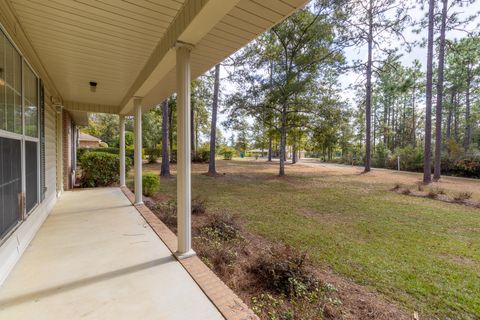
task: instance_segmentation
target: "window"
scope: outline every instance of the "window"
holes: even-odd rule
[[[43,119],[43,88],[40,88],[40,82],[33,71],[22,57],[6,35],[0,29],[0,240],[11,230],[29,213],[39,204],[44,197],[45,187],[44,168],[39,166],[44,164],[44,130],[39,130],[39,124]]]
[[[5,42],[6,40],[4,35],[0,31],[0,130],[6,130],[6,88],[5,83],[6,85],[5,72]]]
[[[21,65],[21,57],[9,40],[4,37],[5,51],[4,49],[5,59],[5,80],[6,98],[6,130],[14,133],[21,134],[23,130],[22,125],[22,104],[21,95],[22,83],[21,78],[22,74]]]
[[[4,138],[0,137],[0,237],[10,230],[14,226],[17,224],[21,215],[20,208],[20,197],[22,189],[21,172],[21,140]]]
[[[24,106],[25,128],[25,135],[32,137],[38,137],[38,83],[37,78],[33,72],[28,66],[24,65]]]
[[[29,213],[35,206],[38,202],[38,159],[37,157],[38,153],[37,148],[38,142],[26,141],[25,144],[25,160],[26,190],[26,212]]]

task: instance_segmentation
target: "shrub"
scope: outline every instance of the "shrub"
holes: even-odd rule
[[[214,231],[222,241],[227,241],[235,239],[238,239],[242,237],[240,231],[240,226],[236,219],[232,215],[224,213],[217,213],[209,217],[209,220],[204,228],[208,228]]]
[[[191,209],[192,215],[200,215],[205,214],[206,210],[206,200],[197,197],[192,200]]]
[[[194,153],[192,157],[192,161],[196,163],[205,163],[209,161],[210,155],[210,151],[209,149],[205,147],[202,147],[197,150]]]
[[[119,173],[120,159],[119,155],[105,152],[90,152],[85,152],[79,160],[79,163],[81,167],[81,186],[86,187],[91,187],[108,186],[119,181]],[[127,157],[126,162],[126,171],[128,172],[131,167],[131,161]]]
[[[176,200],[171,200],[166,202],[160,203],[155,206],[154,211],[158,214],[160,218],[167,226],[176,228],[177,222],[177,204]]]
[[[399,191],[397,190],[401,189],[401,184],[400,183],[396,183],[392,189],[392,191]]]
[[[157,147],[153,148],[146,148],[144,149],[144,153],[148,158],[149,163],[153,163],[161,157],[161,148]]]
[[[375,149],[375,153],[373,159],[374,166],[381,168],[385,168],[390,155],[390,151],[389,150],[383,143],[379,143],[376,147]]]
[[[126,150],[125,151],[126,157],[130,158],[132,162],[133,165],[134,161],[134,146],[126,146]]]
[[[455,175],[460,176],[472,178],[480,178],[480,159],[475,158],[471,157],[473,158],[467,158],[461,159],[457,161],[453,164],[453,168],[451,168],[450,172]]]
[[[154,194],[158,189],[160,184],[160,180],[158,176],[156,174],[150,173],[144,173],[142,176],[142,184],[143,194],[147,196],[150,196]]]
[[[102,142],[99,143],[99,147],[102,148],[108,148],[108,144],[107,143],[102,141]]]
[[[432,199],[436,199],[438,197],[438,193],[435,192],[435,190],[431,190],[427,193],[427,197]]]
[[[244,239],[241,234],[239,226],[236,220],[231,216],[227,214],[214,214],[216,215],[208,216],[206,224],[200,229],[200,234],[197,238],[198,242],[196,246],[197,251],[207,264],[213,267],[217,273],[226,274],[238,256],[238,251],[244,243]]]
[[[266,289],[276,293],[283,294],[289,297],[301,295],[309,291],[313,291],[318,287],[319,282],[306,266],[307,262],[307,257],[306,253],[302,253],[294,250],[291,246],[274,246],[267,252],[259,257],[250,270],[257,279],[259,284],[263,285]]]
[[[454,200],[458,202],[462,202],[471,198],[472,197],[472,193],[470,192],[466,192],[467,191],[463,192],[459,192],[459,193],[455,195]]]
[[[223,153],[223,159],[226,160],[232,160],[234,153],[234,151],[229,150],[225,150]]]
[[[77,159],[81,159],[81,158],[85,152],[104,152],[112,154],[119,155],[120,153],[119,148],[111,147],[107,147],[109,148],[78,148],[77,151]],[[134,157],[134,153],[133,146],[127,146],[125,151],[126,157],[130,159],[131,163],[133,164]]]
[[[393,154],[389,158],[387,164],[387,168],[397,170],[397,157],[400,157],[400,166],[402,170],[419,172],[423,171],[424,162],[423,151],[423,147],[420,146],[416,147],[409,146],[402,148],[397,148]]]

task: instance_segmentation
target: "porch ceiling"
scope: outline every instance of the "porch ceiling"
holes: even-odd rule
[[[173,46],[179,40],[195,45],[192,54],[192,78],[197,77],[305,4],[307,0],[119,0],[78,0],[74,1],[52,0],[8,0],[6,4],[13,16],[15,29],[19,26],[46,74],[67,109],[83,111],[130,114],[133,106],[132,96],[143,96],[146,107],[151,107],[175,91],[175,58]],[[90,92],[89,81],[98,82],[96,92]]]

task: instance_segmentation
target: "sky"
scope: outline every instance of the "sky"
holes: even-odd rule
[[[354,91],[347,88],[351,85],[364,80],[363,75],[350,71],[340,76],[339,81],[343,89],[342,95],[353,107]],[[427,51],[426,47],[421,47],[417,46],[412,48],[411,53],[404,50],[399,51],[402,55],[400,59],[403,64],[407,66],[411,65],[415,59],[420,60],[424,72],[426,72],[426,67]],[[344,52],[347,61],[350,65],[354,60],[365,60],[367,55],[366,46],[359,48],[347,48]],[[480,11],[480,0],[476,0],[475,2],[467,7],[459,7],[454,10],[459,13],[459,17],[466,17]],[[404,35],[407,41],[411,42],[420,41],[427,38],[427,29],[422,30],[418,34],[413,32],[414,27],[410,27],[405,30]],[[422,11],[419,5],[414,5],[415,0],[410,2],[413,8],[408,11],[413,21],[417,21],[426,15],[426,8]],[[222,96],[224,97],[234,91],[234,86],[225,79],[222,83]],[[466,33],[459,31],[453,30],[446,33],[446,38],[451,40],[465,37]],[[480,18],[478,18],[469,24],[465,29],[472,31],[480,32]],[[232,134],[232,130],[226,129],[220,125],[220,127],[225,138],[229,138]],[[219,124],[226,120],[226,115],[219,113]],[[222,77],[226,77],[227,71],[223,66],[221,72]],[[401,43],[397,42],[396,46],[400,48],[406,48]],[[392,40],[395,46],[395,39]]]

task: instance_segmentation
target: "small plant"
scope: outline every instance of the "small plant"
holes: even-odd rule
[[[424,187],[423,182],[422,184],[421,182],[417,184],[417,190],[420,191],[424,191]]]
[[[235,218],[231,215],[226,213],[218,213],[208,217],[209,221],[204,228],[210,229],[217,233],[219,238],[223,241],[227,241],[242,238],[239,224]]]
[[[443,189],[439,188],[431,188],[428,193],[427,196],[429,198],[434,199],[438,198],[439,195],[444,195],[445,193],[445,191]]]
[[[457,202],[462,202],[466,200],[471,199],[472,195],[472,192],[465,191],[463,192],[459,192],[459,193],[455,195],[454,200]]]
[[[160,203],[156,203],[148,207],[160,218],[160,220],[163,222],[168,226],[171,227],[176,227],[177,221],[177,205],[175,200],[171,200],[169,201]]]
[[[201,258],[205,257],[216,272],[220,274],[228,274],[238,257],[238,252],[244,245],[244,238],[241,236],[238,224],[234,218],[227,214],[215,214],[217,215],[208,216],[208,221],[205,226],[200,229],[200,235],[196,238],[198,241],[196,247],[197,252]]]
[[[305,296],[306,294],[318,291],[319,282],[306,266],[307,262],[307,257],[306,253],[299,252],[288,246],[277,246],[271,248],[254,263],[250,270],[258,280],[258,283],[263,285],[268,290],[274,293],[283,294],[288,297],[292,297]]]
[[[150,196],[157,192],[160,185],[160,181],[158,176],[152,173],[146,173],[142,175],[142,180],[143,194],[146,196]]]
[[[431,190],[427,193],[427,197],[431,199],[436,199],[438,197],[438,193],[435,192],[435,190]]]
[[[403,190],[402,189],[402,194],[406,195],[410,195],[411,194],[411,190],[407,188]]]
[[[390,190],[395,191],[399,191],[397,190],[401,189],[401,185],[400,183],[396,183],[392,189]]]
[[[205,214],[206,210],[206,200],[199,197],[197,197],[192,200],[191,209],[192,215],[200,215]]]

